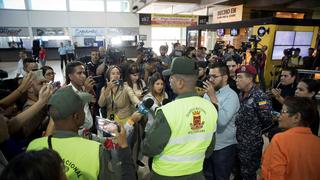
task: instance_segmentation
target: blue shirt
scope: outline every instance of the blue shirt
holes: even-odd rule
[[[67,51],[65,46],[61,47],[58,48],[59,55],[66,55],[66,51]]]
[[[70,54],[74,54],[74,51],[75,49],[73,45],[70,45],[66,46],[67,53]]]
[[[217,122],[216,141],[214,150],[219,150],[233,144],[237,144],[236,135],[235,117],[240,107],[240,104],[238,96],[235,91],[230,88],[228,84],[217,91],[216,94],[218,101],[218,120]],[[206,94],[205,93],[204,98],[210,101],[210,97]]]

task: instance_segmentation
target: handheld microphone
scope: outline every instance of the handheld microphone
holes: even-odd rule
[[[147,114],[152,106],[153,106],[154,102],[151,98],[149,98],[141,102],[138,106],[138,112],[142,114]]]

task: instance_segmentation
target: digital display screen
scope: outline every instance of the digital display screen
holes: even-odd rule
[[[217,29],[216,32],[217,30],[217,35],[220,36],[224,36],[225,32],[224,29]]]
[[[239,33],[239,29],[235,28],[231,28],[230,35],[233,36],[237,36]]]

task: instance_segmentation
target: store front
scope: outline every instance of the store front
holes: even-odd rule
[[[29,36],[29,29],[26,27],[0,27],[0,61],[10,61],[17,60],[18,56],[18,52],[22,50],[23,48],[27,49],[31,49],[32,45],[32,42],[30,37]]]
[[[32,29],[33,39],[33,43],[38,43],[39,40],[39,42],[46,50],[46,59],[49,60],[56,60],[60,58],[58,53],[58,49],[60,45],[61,42],[65,44],[70,40],[70,35],[69,37],[68,29],[63,27],[33,27]]]
[[[213,49],[212,45],[219,41],[223,41],[225,45],[230,44],[237,48],[241,47],[242,42],[251,44],[253,48],[253,43],[247,39],[253,35],[261,40],[257,44],[257,48],[260,48],[264,45],[268,46],[268,50],[266,51],[267,59],[265,72],[266,82],[269,83],[271,78],[270,73],[274,65],[280,65],[284,49],[293,48],[300,48],[301,50],[300,56],[306,56],[307,54],[308,48],[316,46],[316,41],[319,29],[320,20],[314,19],[292,19],[270,18],[264,18],[260,19],[255,19],[251,20],[217,24],[200,25],[195,27],[187,27],[187,45],[192,45],[197,44],[198,47],[202,46],[206,46],[209,51]]]

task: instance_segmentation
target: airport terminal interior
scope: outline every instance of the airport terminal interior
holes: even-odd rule
[[[7,180],[123,179],[128,180],[172,179],[183,180],[263,180],[281,179],[286,180],[320,180],[320,125],[320,0],[93,0],[0,0],[0,179]]]

